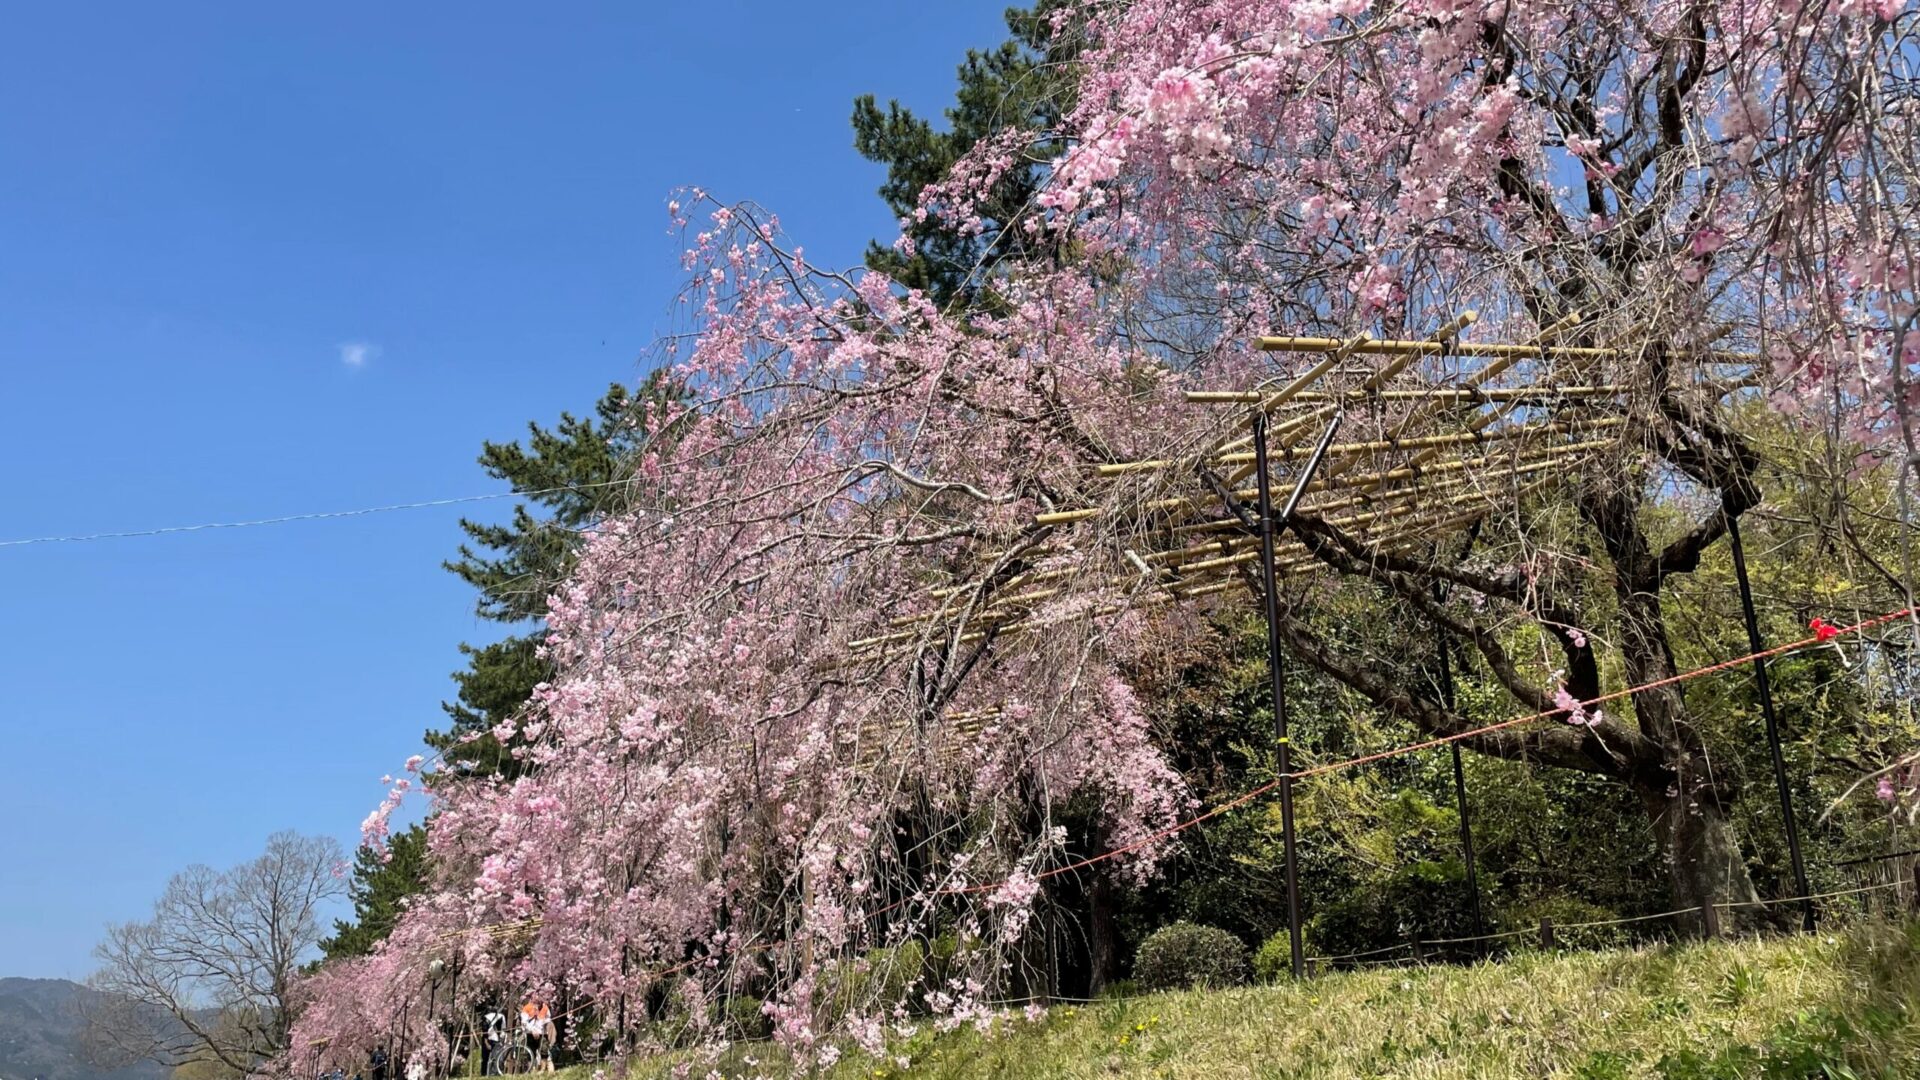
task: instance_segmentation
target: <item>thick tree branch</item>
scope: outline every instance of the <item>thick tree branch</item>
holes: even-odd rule
[[[1461,745],[1476,752],[1509,760],[1526,761],[1621,778],[1641,770],[1657,751],[1637,733],[1608,719],[1593,727],[1519,727],[1461,737]],[[1459,736],[1473,728],[1466,720],[1413,693],[1404,681],[1363,661],[1350,661],[1334,654],[1323,642],[1293,619],[1282,619],[1281,632],[1289,647],[1313,667],[1365,697],[1384,710],[1410,722],[1434,737]]]

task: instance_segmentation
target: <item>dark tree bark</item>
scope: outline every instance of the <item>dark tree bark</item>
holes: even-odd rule
[[[1123,950],[1117,917],[1122,898],[1119,890],[1103,872],[1092,875],[1088,888],[1088,936],[1090,963],[1090,996],[1097,996],[1105,988],[1121,980],[1124,976],[1122,965]]]
[[[1640,802],[1671,871],[1671,897],[1675,910],[1696,911],[1702,904],[1748,904],[1757,898],[1728,818],[1742,786],[1730,763],[1714,757],[1691,718],[1678,683],[1634,692],[1630,724],[1616,707],[1591,726],[1523,727],[1466,737],[1462,746],[1487,755],[1598,774],[1620,782]],[[1580,517],[1607,555],[1615,601],[1610,638],[1630,687],[1659,683],[1678,673],[1662,606],[1662,588],[1670,576],[1694,571],[1703,552],[1725,533],[1727,521],[1759,502],[1752,477],[1757,457],[1735,431],[1715,418],[1707,407],[1656,391],[1644,431],[1647,447],[1668,465],[1719,496],[1719,506],[1661,551],[1651,549],[1641,517],[1649,504],[1646,479],[1632,468],[1597,470],[1573,486]],[[1389,589],[1395,599],[1475,653],[1484,669],[1525,711],[1550,712],[1556,707],[1549,689],[1529,683],[1491,626],[1434,599],[1434,582],[1471,591],[1531,618],[1557,643],[1565,659],[1566,689],[1581,702],[1602,694],[1595,646],[1574,628],[1591,627],[1578,604],[1550,580],[1530,582],[1452,562],[1382,551],[1317,518],[1296,519],[1295,528],[1318,559],[1345,576],[1373,580]],[[1472,724],[1419,692],[1417,680],[1402,678],[1389,666],[1336,649],[1296,618],[1282,630],[1293,650],[1315,668],[1435,736],[1460,735]],[[1681,923],[1693,933],[1707,932],[1697,916],[1684,916]]]

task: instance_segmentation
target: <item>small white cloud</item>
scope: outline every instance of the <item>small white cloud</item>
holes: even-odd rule
[[[365,342],[350,342],[341,344],[338,348],[341,362],[347,367],[357,369],[363,367],[381,355],[381,348],[376,344]]]

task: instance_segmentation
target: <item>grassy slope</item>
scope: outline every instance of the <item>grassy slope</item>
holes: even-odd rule
[[[1866,926],[1819,937],[1612,952],[1522,956],[1473,968],[1435,967],[1332,975],[1306,983],[1215,992],[1161,994],[1074,1008],[1059,1007],[1037,1024],[1011,1017],[985,1036],[970,1029],[935,1037],[925,1031],[899,1046],[908,1065],[855,1057],[826,1075],[832,1078],[1113,1077],[1573,1077],[1588,1080],[1633,1077],[1703,1080],[1726,1077],[1920,1076],[1920,930]],[[691,1076],[786,1076],[764,1043],[694,1066]],[[669,1075],[664,1062],[636,1063],[633,1078]]]

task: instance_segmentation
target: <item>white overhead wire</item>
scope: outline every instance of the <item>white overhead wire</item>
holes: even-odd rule
[[[247,528],[307,521],[346,518],[399,511],[447,506],[508,498],[519,498],[573,491],[580,491],[626,484],[630,480],[623,479],[529,490],[513,490],[504,492],[377,506],[348,510],[305,513],[260,519],[205,523],[134,530],[71,535],[57,535],[5,540],[0,540],[0,548],[45,544],[87,542],[114,539],[147,537],[221,529]]]

